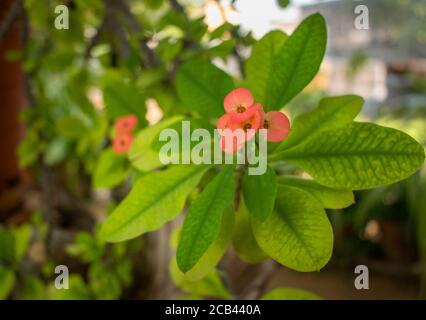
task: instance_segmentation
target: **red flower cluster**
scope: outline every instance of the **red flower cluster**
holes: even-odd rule
[[[237,151],[243,147],[245,142],[253,138],[257,130],[262,129],[266,129],[262,133],[266,135],[268,141],[273,142],[278,142],[284,140],[288,135],[290,131],[290,122],[286,115],[278,111],[271,111],[265,114],[262,105],[254,102],[254,98],[250,91],[244,88],[238,88],[229,93],[224,100],[224,106],[226,114],[219,118],[217,125],[218,129],[222,130],[220,144],[223,151],[232,153]]]
[[[122,154],[128,152],[131,146],[133,139],[132,131],[136,128],[138,120],[135,115],[126,115],[128,116],[123,116],[119,118],[115,121],[114,127],[115,131],[115,136],[113,139],[113,149],[116,154]]]

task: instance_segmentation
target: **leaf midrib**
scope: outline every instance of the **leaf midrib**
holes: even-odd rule
[[[203,218],[204,218],[209,215],[211,211],[213,206],[211,205],[215,200],[215,196],[214,197],[210,197],[207,208],[206,212],[203,216]],[[193,251],[193,249],[195,245],[195,241],[189,241],[190,244],[187,249],[188,255],[185,255],[186,261]],[[214,195],[217,195],[221,189],[220,187],[223,181],[226,177],[224,173],[223,175],[215,188],[215,190]],[[196,228],[197,232],[196,231],[197,238],[206,223],[206,219],[201,219],[202,220],[200,224],[198,224],[198,228]],[[220,228],[219,227],[217,231],[216,229],[216,234],[218,234],[220,230]],[[187,260],[185,264],[189,264]],[[220,227],[220,222],[219,225]]]
[[[298,51],[296,55],[296,63],[292,64],[291,71],[290,71],[288,80],[286,82],[284,87],[285,87],[284,91],[280,94],[280,97],[287,97],[286,96],[290,86],[289,84],[292,82],[295,76],[295,71],[299,65],[301,61],[302,54],[299,53],[304,52],[304,51],[307,45],[308,41],[311,37],[311,31],[313,23],[314,20],[312,19],[307,27],[307,33],[304,39],[303,43],[301,47]],[[287,44],[289,39],[283,44],[283,48],[280,50],[285,50]],[[281,106],[286,102],[281,103],[283,104],[279,103],[281,108]],[[285,99],[281,98],[281,101]]]
[[[310,131],[303,135],[296,138],[294,142],[290,141],[290,146],[285,146],[283,143],[283,148],[280,148],[280,146],[275,150],[277,154],[280,150],[283,151],[295,147],[301,144],[301,143],[305,143],[304,138],[307,139],[311,138],[315,135],[321,132],[321,127],[326,125],[320,119],[327,119],[334,115],[342,109],[346,107],[358,99],[354,97],[350,99],[350,100],[335,108],[329,108],[325,114],[317,119],[317,120],[311,128]],[[348,123],[346,122],[340,124],[334,128],[342,127]],[[320,105],[318,108],[322,106],[320,101]]]
[[[113,233],[116,233],[123,229],[127,225],[135,220],[145,212],[152,208],[155,204],[159,202],[163,199],[167,197],[171,194],[175,192],[178,187],[185,182],[190,179],[197,174],[201,174],[202,171],[207,169],[208,168],[203,168],[203,170],[194,170],[194,172],[189,175],[186,176],[174,184],[172,188],[167,188],[168,192],[162,192],[160,193],[160,197],[154,199],[141,209],[139,210],[133,215],[123,223],[119,226],[117,227]],[[122,205],[126,204],[124,203],[124,201]]]
[[[308,246],[304,240],[296,230],[293,225],[290,221],[291,219],[286,218],[285,215],[281,214],[277,212],[279,215],[285,222],[293,232],[293,233],[299,242],[301,243],[304,250],[314,264],[319,264],[320,260],[318,257],[314,257],[311,253],[307,248],[311,248]],[[311,195],[303,190],[301,190],[297,188],[286,186],[285,188],[291,189],[295,189],[300,192],[305,193],[312,197],[314,197]],[[316,201],[318,201],[317,198],[312,198]]]
[[[377,156],[375,157],[386,156],[413,156],[417,157],[420,155],[416,152],[381,152],[373,151],[363,152],[357,151],[359,152],[337,153],[336,152],[330,153],[305,153],[302,155],[285,155],[284,152],[276,154],[282,155],[286,159],[298,159],[303,160],[309,158],[316,158],[337,157],[352,157],[357,156],[361,157],[363,156],[368,157]]]

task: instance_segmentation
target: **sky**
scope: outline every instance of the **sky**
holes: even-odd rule
[[[284,9],[279,7],[276,0],[237,0],[236,5],[237,11],[232,11],[229,6],[230,0],[225,0],[221,3],[230,10],[226,10],[227,19],[230,23],[241,25],[244,30],[248,31],[252,31],[253,35],[257,38],[261,37],[272,29],[281,28],[291,33],[293,27],[300,21],[300,6],[303,5],[316,3],[328,0],[291,0],[291,5]],[[207,22],[210,28],[213,29],[224,23],[221,14],[214,1],[209,1],[207,7]]]
[[[292,0],[290,6],[284,10],[279,7],[276,0],[238,0],[236,5],[241,16],[238,22],[242,25],[244,29],[253,31],[253,32],[256,37],[260,37],[272,29],[278,24],[283,23],[293,23],[299,19],[300,12],[298,6],[318,2],[317,0]]]

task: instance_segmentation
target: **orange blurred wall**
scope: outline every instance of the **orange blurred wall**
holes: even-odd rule
[[[17,149],[22,133],[22,126],[19,121],[19,112],[25,103],[24,86],[24,82],[20,62],[14,62],[6,61],[5,54],[10,50],[20,50],[21,44],[20,20],[17,20],[9,31],[6,36],[0,44],[0,196],[6,188],[18,180],[20,173],[18,164]],[[10,8],[13,1],[9,0],[0,0],[0,24],[1,26]]]

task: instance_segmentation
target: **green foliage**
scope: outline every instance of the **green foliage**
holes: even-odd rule
[[[14,263],[15,259],[15,239],[12,231],[8,229],[2,228],[0,228],[0,260],[2,263],[10,265]]]
[[[234,226],[234,212],[230,209],[224,212],[221,223],[220,230],[215,240],[209,247],[192,269],[185,273],[180,272],[182,277],[188,281],[193,282],[199,281],[205,277],[214,270],[216,266],[222,258],[228,247],[232,239],[232,233]],[[178,269],[176,259],[174,259],[173,262],[175,264]]]
[[[183,208],[187,197],[197,185],[207,168],[204,166],[192,166],[188,165],[171,167],[164,171],[151,173],[141,177],[135,185],[130,193],[108,218],[102,226],[101,234],[104,239],[115,242],[130,239],[149,231],[152,231],[159,228],[165,223],[175,218]]]
[[[261,297],[261,300],[320,300],[321,298],[315,294],[312,293],[304,290],[292,288],[278,288],[272,290],[268,293]]]
[[[131,260],[133,256],[138,254],[141,246],[141,241],[136,242],[132,241],[126,243],[112,244],[107,244],[100,237],[98,229],[96,229],[94,235],[87,232],[81,232],[76,235],[74,242],[66,248],[68,254],[88,264],[87,283],[75,275],[70,275],[70,287],[72,280],[76,282],[76,290],[70,294],[80,297],[72,299],[117,299],[121,297],[125,288],[131,284],[133,277],[134,268]],[[62,299],[68,299],[61,296],[58,297]]]
[[[210,39],[212,40],[216,39],[220,39],[225,33],[231,31],[234,27],[231,23],[227,22],[225,22],[210,33]]]
[[[119,78],[121,75],[113,74],[109,74],[103,78],[103,95],[106,108],[110,118],[115,119],[125,115],[133,114],[138,116],[141,125],[146,123],[145,115],[146,111],[145,100],[144,96],[139,89],[132,84],[125,82]]]
[[[128,160],[125,155],[118,155],[110,148],[103,151],[95,168],[93,179],[93,184],[95,188],[112,188],[116,186],[122,182],[128,177],[129,173],[129,167]]]
[[[285,8],[290,4],[290,0],[278,0],[278,4],[281,8]]]
[[[192,296],[200,298],[203,297],[212,297],[225,299],[229,299],[233,296],[226,288],[221,278],[221,274],[217,270],[210,266],[208,271],[195,278],[192,276],[195,274],[190,272],[185,274],[179,270],[176,259],[171,259],[169,266],[169,270],[172,281],[184,292],[188,293]],[[176,249],[181,229],[177,227],[172,234],[170,244],[172,248]],[[211,255],[209,252],[208,254],[209,258]]]
[[[70,290],[58,290],[33,276],[23,278],[20,269],[34,230],[28,226],[0,230],[0,298],[19,295],[27,299],[118,299],[132,282],[135,256],[139,249],[132,241],[110,244],[105,242],[121,242],[160,228],[186,210],[187,214],[182,230],[176,237],[179,241],[176,256],[170,263],[170,273],[175,283],[192,297],[232,298],[216,268],[231,243],[242,260],[257,264],[269,257],[290,268],[305,272],[320,270],[332,256],[333,233],[324,209],[344,209],[354,202],[353,190],[364,189],[396,182],[414,173],[424,163],[424,150],[413,138],[399,131],[371,124],[353,122],[364,104],[361,97],[350,95],[322,99],[317,108],[305,113],[297,109],[289,137],[268,153],[269,167],[265,175],[249,176],[242,165],[236,170],[230,166],[172,165],[165,167],[158,155],[163,143],[159,139],[160,132],[167,128],[179,129],[182,120],[190,119],[192,129],[205,128],[211,132],[218,117],[223,114],[223,99],[237,84],[249,88],[266,110],[280,110],[305,89],[318,72],[326,48],[327,32],[324,19],[318,13],[307,17],[291,35],[278,31],[272,31],[256,42],[250,34],[243,34],[240,27],[226,22],[210,33],[203,17],[194,18],[162,1],[124,2],[112,10],[104,0],[88,1],[77,0],[71,16],[73,27],[67,33],[51,29],[53,4],[44,5],[37,1],[24,1],[34,36],[24,53],[9,53],[9,58],[24,57],[23,65],[31,80],[35,104],[22,115],[28,126],[27,137],[18,150],[22,166],[43,164],[60,176],[72,194],[71,199],[91,196],[89,180],[95,188],[115,188],[127,180],[132,187],[128,195],[115,207],[102,225],[93,232],[78,232],[66,253],[84,264],[87,270],[84,275],[70,274]],[[140,121],[128,156],[116,155],[111,148],[112,125],[118,117],[134,113]],[[212,62],[243,52],[252,45],[250,58],[237,57],[244,67],[245,79],[233,79]],[[263,299],[317,299],[316,295],[295,289],[280,288],[267,293]],[[147,103],[158,102],[163,119],[155,125],[146,126]],[[49,226],[33,222],[38,243],[44,243]],[[98,31],[93,48],[86,40],[91,33],[105,23],[121,27]],[[43,274],[51,275],[53,260],[42,265]],[[128,6],[130,14],[124,21],[119,8]],[[290,1],[277,1],[282,8],[286,7]],[[301,179],[302,171],[314,179]],[[122,195],[114,192],[115,201]]]
[[[268,92],[259,97],[255,96],[256,100],[263,104],[266,110],[276,109],[280,109],[305,87],[314,77],[318,71],[325,52],[327,34],[325,22],[322,16],[318,14],[314,14],[305,19],[294,32],[292,35],[285,40],[285,35],[279,35],[276,33],[267,35],[268,41],[264,40],[260,48],[256,52],[259,56],[253,59],[247,73],[248,80],[251,78],[250,71],[259,68],[263,69],[263,58],[260,57],[263,51],[267,51],[264,54],[267,76],[261,76],[259,83]],[[257,83],[251,87],[256,92]],[[253,75],[252,82],[256,82],[256,76]],[[278,38],[278,44],[271,44]]]
[[[264,261],[268,257],[262,250],[257,243],[253,233],[251,222],[250,215],[246,206],[243,199],[241,199],[239,208],[236,214],[236,218],[232,242],[233,247],[238,256],[243,260],[247,262],[255,264]]]
[[[361,110],[364,100],[360,97],[352,95],[348,95],[346,96],[328,97],[321,100],[318,107],[297,117],[296,118],[293,123],[291,132],[287,139],[282,142],[274,151],[274,154],[297,145],[311,137],[322,132],[336,128],[343,127],[351,123]]]
[[[354,195],[352,191],[346,190],[340,190],[329,188],[319,184],[313,180],[302,179],[294,176],[280,176],[278,180],[279,187],[284,186],[288,186],[300,189],[309,193],[313,196],[319,200],[324,208],[333,209],[342,209],[348,207],[354,203]]]
[[[326,131],[320,135],[316,135],[299,145],[281,153],[282,158],[302,168],[312,176],[318,182],[326,186],[333,188],[351,190],[367,189],[386,184],[397,182],[411,175],[421,167],[424,161],[424,148],[408,135],[397,130],[366,123],[353,123],[342,128]]]
[[[79,257],[83,261],[87,263],[95,261],[102,257],[103,251],[105,244],[94,237],[88,233],[84,232],[76,234],[75,242],[67,247],[67,253],[72,256]]]
[[[308,193],[302,190],[287,186],[281,188],[277,196],[275,210],[273,213],[265,222],[261,223],[253,219],[252,220],[253,229],[256,240],[262,250],[275,260],[284,265],[295,270],[304,272],[320,270],[329,260],[332,254],[333,242],[333,234],[331,226],[326,214],[320,202]]]
[[[227,166],[213,179],[191,205],[185,220],[181,233],[181,237],[177,251],[177,262],[181,271],[186,273],[195,265],[212,244],[215,240],[219,233],[222,219],[224,212],[232,203],[235,185],[233,173],[233,167]]]
[[[86,126],[81,119],[80,119],[76,117],[68,116],[64,116],[60,118],[59,118],[56,123],[56,128],[59,134],[64,137],[70,139],[77,139],[81,137],[85,134],[86,130]]]
[[[45,151],[44,157],[44,161],[47,165],[52,166],[57,164],[64,160],[66,158],[69,148],[69,142],[68,140],[61,137],[60,137],[50,142]]]
[[[180,67],[176,79],[177,90],[180,98],[183,102],[187,110],[191,112],[197,112],[207,117],[217,117],[223,113],[223,99],[234,87],[232,79],[224,72],[212,64],[206,61],[190,61]]]
[[[12,270],[6,268],[2,266],[0,266],[0,300],[6,299],[10,293],[13,288],[15,281],[15,276]]]
[[[84,300],[93,299],[93,296],[91,292],[89,287],[85,284],[84,280],[80,275],[76,274],[72,274],[69,278],[69,290],[58,290],[52,285],[48,289],[48,295],[50,299],[57,300]]]
[[[104,300],[108,300],[119,299],[121,292],[121,288],[120,279],[117,274],[115,270],[111,268],[100,263],[95,263],[91,265],[88,273],[90,281],[90,288],[94,294],[98,299]]]
[[[340,209],[351,205],[354,201],[352,190],[368,188],[401,180],[416,171],[424,161],[423,149],[410,137],[396,130],[353,122],[364,102],[363,98],[353,95],[322,98],[318,107],[295,118],[289,137],[272,150],[268,158],[271,164],[264,175],[252,176],[245,172],[239,178],[240,187],[234,188],[231,169],[227,168],[214,178],[207,175],[201,184],[207,186],[191,203],[180,237],[176,260],[170,266],[175,278],[191,282],[202,281],[220,260],[231,239],[238,255],[247,262],[257,263],[269,256],[286,266],[299,271],[312,271],[321,269],[332,256],[333,234],[324,208]],[[254,92],[255,100],[264,104],[266,110],[280,109],[307,86],[317,73],[325,52],[327,34],[324,19],[318,13],[305,19],[290,37],[279,31],[272,31],[254,44],[251,55],[244,66],[247,76],[242,83]],[[122,241],[156,229],[177,216],[184,208],[185,199],[200,182],[205,168],[194,166],[173,166],[162,171],[146,174],[139,179],[128,196],[117,208],[102,226],[102,236],[109,241]],[[182,104],[182,112],[200,115],[203,119],[189,118],[194,124],[194,128],[211,128],[209,122],[223,113],[223,98],[234,86],[232,79],[224,72],[206,60],[192,59],[183,64],[176,73],[176,89]],[[154,126],[144,129],[137,135],[129,156],[131,164],[140,171],[147,171],[164,166],[158,160],[158,152],[164,144],[158,142],[160,131],[165,128],[174,128],[181,134],[180,127],[183,115],[166,119]],[[296,165],[315,179],[309,180],[281,174],[275,161]],[[232,195],[242,203],[237,210],[236,224],[221,222],[222,215],[234,218],[232,210],[224,210],[231,205]],[[210,39],[221,39],[225,34],[235,32],[231,24],[223,24],[210,35]],[[225,57],[234,45],[223,42],[210,49],[210,54],[222,46]],[[199,21],[194,21],[190,27],[196,34],[205,32]],[[186,291],[198,296],[203,295],[200,291]],[[180,29],[183,25],[175,20]],[[226,228],[230,234],[222,233]]]
[[[4,228],[0,226],[0,300],[5,299],[10,295],[17,281],[16,273],[27,251],[30,241],[32,231],[30,225],[23,225],[19,227],[9,228]]]
[[[42,280],[37,277],[33,275],[28,276],[30,277],[25,278],[24,287],[23,285],[22,294],[22,298],[26,300],[43,300],[47,297],[46,296],[45,286]]]
[[[158,168],[163,166],[158,156],[158,152],[153,146],[157,141],[159,134],[163,129],[168,128],[174,124],[179,123],[184,118],[180,116],[175,116],[177,117],[168,118],[153,126],[148,127],[140,131],[136,136],[132,144],[131,150],[128,155],[130,161],[135,168],[141,171],[149,171],[153,169]]]
[[[200,280],[196,281],[191,281],[186,278],[178,269],[176,263],[171,263],[170,268],[170,273],[173,280],[176,285],[183,291],[190,294],[198,296],[202,296],[208,298],[212,298],[229,299],[232,297],[230,293],[226,288],[223,283],[217,270],[213,271]]]
[[[7,229],[0,226],[0,264],[12,267],[16,267],[20,262],[25,254],[30,241],[31,233],[31,229],[29,225],[25,225],[15,228],[11,228]]]
[[[245,69],[247,75],[246,84],[248,88],[252,91],[256,101],[264,102],[264,107],[267,108],[266,102],[272,86],[273,86],[275,70],[275,63],[277,63],[278,58],[277,58],[285,42],[288,38],[288,35],[281,31],[274,30],[267,34],[253,45],[251,55],[246,62]]]
[[[277,190],[276,176],[274,170],[269,167],[263,175],[249,175],[247,171],[243,179],[243,193],[246,205],[251,215],[261,222],[265,221],[269,217],[272,212],[274,207]],[[256,197],[252,196],[256,193]]]

